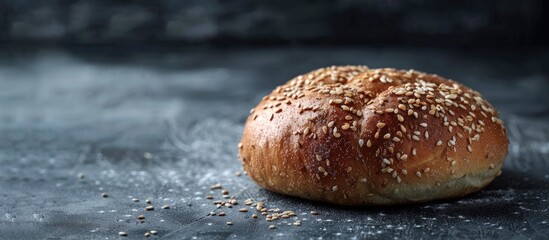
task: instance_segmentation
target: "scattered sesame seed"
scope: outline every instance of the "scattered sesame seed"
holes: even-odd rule
[[[359,139],[359,141],[358,142],[360,147],[362,147],[364,144],[364,140],[363,139]]]
[[[380,122],[379,122],[376,124],[377,128],[382,128],[387,124]]]
[[[437,140],[436,146],[438,146],[442,145],[442,141],[440,139],[438,142]]]
[[[317,211],[311,211],[310,214],[313,215],[318,215],[321,214]]]
[[[417,171],[416,170],[416,174],[418,177],[422,177],[422,176],[421,172]]]
[[[124,237],[129,235],[125,232],[122,231],[118,233],[120,237],[121,236],[125,236]]]
[[[336,184],[335,186],[334,186],[330,189],[332,189],[332,192],[334,192],[338,190],[338,188]]]
[[[101,196],[104,198],[106,198],[110,196],[106,193],[101,193]]]
[[[221,212],[217,215],[220,216],[226,216],[226,213],[225,212]]]
[[[389,133],[386,134],[382,137],[385,139],[389,139],[391,136],[391,134]]]
[[[368,140],[366,144],[368,146],[366,147],[371,147],[372,145],[371,140]]]
[[[168,205],[164,205],[160,208],[164,209],[168,209],[171,207]]]
[[[277,227],[275,225],[271,225],[270,224],[269,229],[275,229]]]
[[[226,221],[226,224],[231,226],[232,224],[233,226],[233,222],[228,221],[227,223]]]
[[[151,233],[149,232],[145,232],[144,235],[146,237],[150,237],[151,235]]]
[[[145,208],[146,211],[153,211],[154,209],[155,208],[151,205],[147,206]]]
[[[428,126],[427,123],[420,123],[419,125],[423,127],[427,127]]]
[[[145,218],[145,216],[143,215],[139,215],[138,218],[140,220],[144,220]]]
[[[404,120],[403,116],[399,115],[397,115],[397,119],[401,122],[405,121]]]
[[[155,235],[159,232],[155,230],[151,230],[150,233],[153,235]]]

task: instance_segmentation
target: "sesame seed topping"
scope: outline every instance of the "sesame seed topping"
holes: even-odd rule
[[[381,122],[379,122],[376,124],[377,128],[381,128],[380,129],[384,127],[386,124]]]
[[[366,147],[371,147],[372,145],[372,144],[371,140],[368,140],[366,144],[368,146]]]
[[[331,188],[332,190],[332,192],[336,192],[338,189],[337,185],[336,185]]]
[[[362,147],[364,144],[364,140],[363,139],[359,139],[359,141],[358,142],[360,147]]]
[[[428,126],[427,123],[420,123],[419,125],[423,127],[427,127]]]
[[[397,115],[397,119],[401,122],[405,121],[404,120],[403,116],[399,115]]]
[[[391,136],[391,134],[389,133],[386,134],[382,137],[385,139],[389,139]]]
[[[413,140],[418,141],[420,140],[418,136],[417,135],[413,135],[412,138]]]
[[[437,140],[436,146],[438,146],[442,145],[442,141],[440,139],[438,142]]]
[[[416,174],[418,177],[422,177],[422,176],[421,172],[417,171],[416,170]]]

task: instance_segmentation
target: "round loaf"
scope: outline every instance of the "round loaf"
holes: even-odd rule
[[[434,75],[411,70],[407,71],[391,69],[369,69],[364,66],[334,66],[313,71],[297,77],[278,87],[254,108],[247,120],[239,148],[239,157],[247,174],[262,187],[278,193],[343,205],[386,205],[412,203],[463,196],[482,189],[500,173],[508,147],[506,131],[497,111],[477,92],[456,82]]]

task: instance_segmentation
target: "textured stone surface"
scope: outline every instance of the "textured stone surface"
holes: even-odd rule
[[[144,48],[138,52],[107,48],[51,50],[16,49],[7,47],[0,50],[0,226],[1,238],[12,239],[59,238],[72,239],[116,239],[120,231],[128,232],[128,238],[142,238],[145,231],[158,230],[158,236],[168,239],[207,238],[215,239],[238,238],[364,238],[383,239],[394,238],[415,239],[431,237],[449,239],[487,238],[514,239],[526,238],[541,239],[549,235],[549,105],[549,82],[547,50],[490,53],[444,52],[427,49],[287,49],[289,48],[203,51]],[[270,90],[293,76],[315,68],[334,64],[364,64],[374,67],[412,68],[456,79],[479,91],[499,109],[507,125],[511,141],[510,152],[502,175],[483,191],[464,198],[411,206],[389,207],[342,208],[274,194],[261,189],[245,176],[233,176],[241,168],[236,156],[237,145],[248,111]],[[265,200],[268,207],[295,211],[299,217],[268,222],[261,218],[248,218],[257,211],[238,212],[246,198]],[[211,192],[210,185],[220,183],[240,200],[240,206],[218,209],[205,196],[222,199],[219,189]],[[146,198],[152,199],[155,211],[144,211]],[[228,216],[208,216],[209,211],[226,212]],[[302,226],[291,226],[295,219],[302,219]],[[142,223],[136,219],[141,213],[147,218]],[[311,209],[319,211],[320,216],[309,215]],[[141,202],[132,202],[131,197],[139,198]],[[102,192],[108,193],[108,199],[101,196]],[[161,209],[167,203],[171,209]],[[271,223],[278,228],[269,230]]]

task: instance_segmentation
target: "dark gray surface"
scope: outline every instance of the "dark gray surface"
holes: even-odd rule
[[[0,57],[0,239],[62,238],[67,239],[117,239],[119,231],[127,231],[130,238],[143,238],[144,232],[154,229],[159,231],[157,238],[173,239],[202,238],[218,239],[233,238],[356,238],[390,239],[451,238],[546,239],[549,234],[549,125],[549,83],[547,50],[517,52],[481,53],[452,51],[393,49],[296,49],[178,51],[151,49],[130,54],[118,49],[28,50],[3,48]],[[510,152],[502,175],[483,191],[464,198],[412,206],[388,207],[342,208],[274,194],[259,188],[245,176],[237,177],[233,174],[240,169],[236,148],[248,110],[275,86],[295,75],[318,67],[333,64],[365,64],[371,67],[389,66],[434,72],[460,81],[478,90],[500,110],[507,125],[511,141]],[[221,199],[219,191],[210,192],[209,186],[218,182],[238,197],[242,206],[244,199],[266,200],[268,207],[294,210],[302,221],[302,227],[288,225],[295,219],[278,220],[272,223],[248,217],[256,211],[238,213],[238,207],[225,210],[227,217],[206,216],[217,208],[204,197],[211,194]],[[145,198],[150,198],[156,208],[152,213],[143,211]],[[147,216],[143,224],[135,217],[143,213]],[[310,210],[319,210],[320,216],[310,216]],[[172,209],[160,209],[163,204],[170,204]],[[268,230],[269,224],[276,224],[278,229]],[[110,197],[102,199],[101,192],[108,192]],[[141,203],[132,202],[130,196],[139,198]],[[234,226],[226,226],[225,221],[234,221]]]

